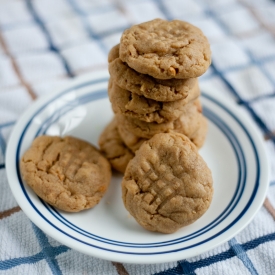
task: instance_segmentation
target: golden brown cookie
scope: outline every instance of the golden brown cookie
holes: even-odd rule
[[[186,22],[178,20],[168,21],[160,19],[156,19],[151,21],[135,25],[123,32],[120,42],[119,56],[122,61],[127,63],[133,69],[143,74],[147,74],[160,79],[167,79],[174,78],[181,79],[198,77],[206,71],[211,62],[211,55],[210,46],[207,39],[203,34],[201,30],[194,26]]]
[[[200,149],[203,145],[206,138],[208,126],[207,128],[207,120],[204,116],[200,115],[198,121],[197,125],[198,129],[195,132],[188,134],[189,139],[195,144],[198,149]],[[118,127],[119,133],[122,139],[125,144],[134,154],[147,139],[139,137],[135,135],[129,131],[126,130],[125,127]],[[185,129],[183,129],[179,128],[179,129],[172,130],[168,130],[168,132],[176,132],[183,133]]]
[[[112,104],[113,111],[117,114],[122,114],[126,116],[132,117],[143,121],[150,122],[154,122],[161,123],[174,120],[178,118],[183,114],[186,107],[186,102],[193,100],[197,98],[200,93],[198,85],[197,86],[196,93],[190,93],[187,98],[169,102],[161,102],[146,98],[146,97],[138,95],[127,90],[121,88],[113,82],[113,78],[110,78],[109,83],[108,91],[110,100]],[[196,94],[196,98],[194,98]]]
[[[101,150],[105,156],[109,161],[114,169],[122,173],[124,173],[127,166],[129,162],[134,156],[130,149],[129,150],[123,142],[118,132],[116,119],[114,118],[107,126],[101,134],[99,140],[99,145]]]
[[[124,128],[123,132],[124,131],[127,131],[137,136],[138,137],[148,139],[152,137],[154,135],[163,132],[168,132],[168,131],[173,129],[174,125],[173,121],[163,123],[159,124],[154,122],[150,123],[146,122],[133,118],[124,116],[125,115],[117,114],[118,128]]]
[[[119,48],[120,44],[118,44],[116,45],[110,49],[109,53],[108,54],[108,63],[110,63],[114,61],[115,59],[119,58]]]
[[[186,98],[186,100],[183,104],[188,103],[194,97],[199,96],[198,83],[197,78],[179,79],[166,79],[168,80],[157,79],[145,74],[142,74],[136,71],[131,68],[124,62],[119,58],[119,45],[114,46],[109,53],[109,71],[111,76],[115,82],[118,86],[124,89],[132,92],[138,95],[158,101],[173,101],[182,99],[182,100]]]
[[[211,172],[206,163],[198,153],[196,146],[185,136],[177,133],[162,133],[156,135],[151,139],[145,142],[136,153],[135,157],[129,162],[122,183],[122,196],[125,207],[141,226],[148,230],[164,233],[172,233],[182,227],[190,224],[194,222],[204,214],[209,207],[212,199],[213,191],[213,182]]]
[[[122,138],[123,141],[128,148],[134,153],[140,148],[140,147],[147,139],[139,137],[128,131],[126,131],[124,127],[118,127],[119,133]],[[207,126],[207,119],[203,116],[201,116],[199,120],[199,125],[197,130],[193,133],[188,136],[191,141],[195,144],[198,149],[200,149],[204,144],[207,134],[208,127]],[[167,132],[177,132],[182,133],[179,131],[170,130]]]
[[[121,138],[126,146],[134,153],[138,150],[143,143],[145,141],[149,139],[142,138],[135,135],[129,131],[127,131],[125,127],[118,127],[118,131],[121,137]]]
[[[30,147],[23,156],[20,162],[20,167],[22,176],[26,183],[33,189],[36,194],[48,203],[62,210],[70,212],[76,212],[93,207],[98,203],[106,191],[109,185],[111,177],[111,170],[109,162],[103,157],[97,149],[90,144],[82,140],[68,136],[64,138],[53,136],[40,136],[35,139]]]
[[[118,122],[118,128],[124,128],[124,130],[119,131],[127,131],[139,137],[147,139],[151,138],[155,134],[167,132],[173,130],[180,133],[187,135],[188,137],[198,130],[199,124],[200,126],[200,121],[203,115],[199,111],[200,107],[199,100],[197,100],[193,103],[194,102],[187,104],[182,115],[178,119],[174,121],[170,121],[158,124],[154,122],[149,123],[135,118],[129,117],[119,114],[116,115]],[[124,135],[122,138],[124,139]]]
[[[199,126],[197,130],[189,137],[191,141],[195,144],[198,149],[199,149],[203,146],[207,135],[208,125],[207,119],[203,116],[202,116],[199,122]]]

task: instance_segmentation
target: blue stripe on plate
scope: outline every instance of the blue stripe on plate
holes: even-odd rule
[[[101,237],[90,233],[80,228],[73,224],[64,217],[54,208],[49,206],[41,200],[41,202],[55,218],[71,229],[89,238],[108,243],[121,245],[129,247],[135,247],[139,246],[144,247],[148,247],[153,245],[153,247],[173,244],[189,240],[199,236],[205,233],[211,229],[216,226],[221,222],[232,212],[239,201],[245,187],[246,175],[246,162],[240,145],[236,137],[232,131],[228,128],[226,124],[221,120],[212,112],[208,108],[204,107],[205,114],[211,121],[215,123],[228,139],[235,153],[238,164],[239,170],[239,174],[237,183],[237,187],[233,196],[227,207],[225,209],[218,217],[206,226],[198,231],[180,238],[165,242],[151,243],[138,243],[120,242]],[[48,123],[48,119],[44,125],[43,123],[37,133],[38,134],[45,134],[52,123],[56,122],[59,118],[61,117],[53,114],[49,119],[50,123]],[[95,96],[86,96],[81,97],[76,100],[78,104],[87,103],[100,97],[97,92]],[[64,115],[64,114],[72,109],[76,106],[74,103],[69,103],[67,109],[67,104],[58,110],[58,114]]]
[[[71,91],[71,90],[80,88],[94,83],[91,82],[102,82],[103,80],[98,79],[97,81],[93,81],[85,83],[69,89],[65,91],[58,95],[50,101],[44,104],[34,115],[27,124],[23,131],[19,141],[17,150],[16,155],[16,165],[18,180],[26,198],[32,206],[37,213],[48,223],[57,230],[61,232],[65,235],[75,240],[88,246],[91,246],[99,249],[123,254],[144,255],[163,254],[185,250],[192,248],[207,242],[215,238],[226,231],[234,225],[242,217],[249,207],[253,201],[255,197],[257,191],[259,187],[260,167],[258,156],[255,145],[251,137],[246,129],[242,123],[228,108],[224,106],[219,102],[210,96],[203,94],[204,97],[213,102],[225,110],[229,114],[233,117],[242,128],[246,134],[250,141],[254,152],[257,165],[257,174],[255,183],[252,195],[244,208],[237,218],[226,227],[222,230],[214,235],[200,242],[193,245],[188,246],[177,249],[167,251],[163,251],[148,253],[147,252],[141,253],[125,251],[120,251],[106,248],[91,244],[92,243],[85,242],[65,232],[56,226],[50,221],[40,213],[28,196],[20,176],[19,165],[19,154],[23,138],[27,130],[35,116],[42,110],[51,102],[67,92]],[[105,82],[107,80],[105,77]]]

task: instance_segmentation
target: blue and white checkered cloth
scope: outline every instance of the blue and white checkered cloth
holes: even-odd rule
[[[253,274],[275,275],[275,79],[275,0],[265,0],[118,0],[0,0],[0,274],[118,274],[122,275],[177,274]],[[188,21],[201,28],[211,43],[213,63],[207,73],[200,78],[201,88],[215,90],[230,100],[234,100],[252,116],[265,138],[270,158],[271,172],[270,187],[264,205],[251,223],[233,239],[214,249],[195,257],[176,262],[147,265],[124,264],[122,258],[120,263],[111,262],[84,255],[63,245],[46,235],[28,219],[18,206],[10,191],[7,180],[4,160],[6,145],[14,124],[22,112],[38,97],[67,82],[70,78],[103,68],[107,68],[107,56],[109,49],[119,41],[122,31],[131,25],[156,18],[176,19]]]

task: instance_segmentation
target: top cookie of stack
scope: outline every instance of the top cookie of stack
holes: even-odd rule
[[[116,115],[114,122],[123,143],[134,153],[144,141],[158,133],[172,131],[186,135],[199,149],[203,144],[206,135],[207,122],[203,115],[199,99],[200,91],[197,78],[207,70],[211,62],[211,54],[209,42],[200,29],[186,22],[178,20],[168,21],[160,19],[155,19],[132,27],[124,31],[119,44],[112,48],[108,57],[110,78],[108,91],[113,110]]]
[[[132,68],[138,72],[149,75],[155,78],[162,79],[169,79],[173,78],[180,79],[193,78],[198,77],[204,73],[210,65],[211,59],[211,53],[208,41],[200,29],[186,22],[178,20],[169,21],[158,19],[136,25],[125,31],[121,37],[120,48],[120,59],[128,64]]]
[[[196,82],[196,78],[204,73],[208,68],[211,62],[211,53],[208,41],[200,29],[186,22],[178,20],[168,21],[160,19],[156,19],[151,21],[135,25],[123,32],[120,43],[109,52],[109,70],[117,85],[132,92],[157,101],[175,101],[187,97],[188,93],[194,86]]]

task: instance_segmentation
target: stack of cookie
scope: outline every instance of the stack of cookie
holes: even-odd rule
[[[207,39],[199,29],[189,23],[178,20],[170,21],[155,18],[155,20],[136,25],[124,31],[120,43],[111,49],[108,57],[110,78],[108,89],[109,96],[115,115],[114,119],[101,136],[99,143],[102,150],[107,156],[114,168],[122,172],[125,170],[128,162],[144,141],[152,138],[155,134],[174,131],[185,135],[199,148],[204,144],[207,128],[207,122],[202,113],[202,107],[199,99],[200,91],[197,78],[205,72],[209,66],[211,61],[210,47]],[[114,139],[107,139],[110,134],[112,128]],[[120,165],[113,165],[112,160],[119,161]]]

